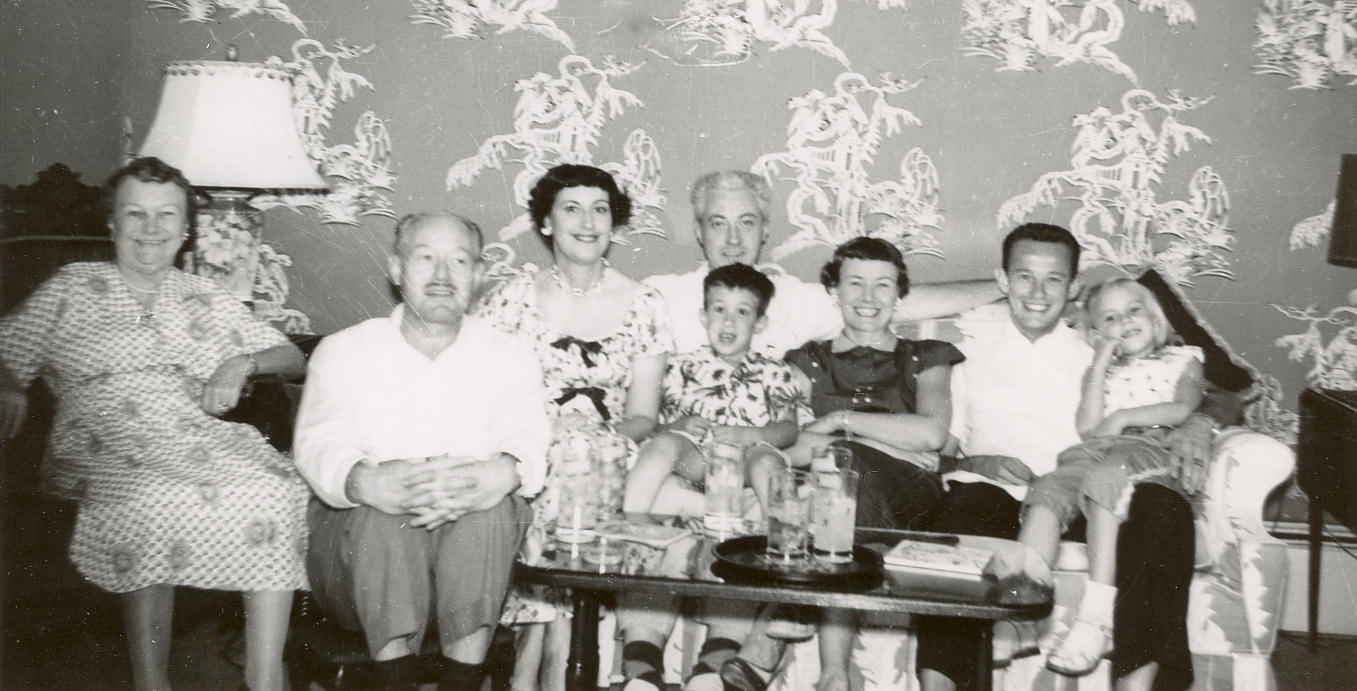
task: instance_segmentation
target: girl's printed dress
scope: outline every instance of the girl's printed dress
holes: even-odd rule
[[[1168,428],[1129,428],[1117,436],[1090,440],[1062,452],[1057,460],[1057,469],[1037,479],[1031,487],[1024,504],[1042,504],[1054,510],[1061,522],[1062,530],[1086,507],[1093,503],[1107,509],[1121,520],[1125,519],[1134,485],[1147,482],[1166,486],[1191,499],[1178,483],[1176,469],[1171,465],[1166,443]],[[1104,416],[1120,410],[1174,401],[1177,385],[1190,361],[1202,362],[1204,357],[1200,348],[1193,346],[1165,346],[1150,355],[1111,367],[1107,371],[1104,398]]]
[[[620,492],[627,465],[634,461],[636,445],[615,432],[611,426],[624,419],[627,393],[631,383],[633,358],[662,355],[673,349],[665,304],[657,291],[643,284],[637,287],[628,315],[614,331],[599,340],[584,341],[560,332],[550,326],[539,309],[534,280],[537,272],[528,270],[496,287],[479,302],[475,314],[503,330],[524,336],[532,342],[543,368],[550,415],[554,421],[553,446],[548,455],[547,487],[534,502],[534,524],[525,543],[524,559],[539,558],[547,526],[557,518],[554,462],[579,434],[590,434],[595,441],[611,436],[615,446],[624,445],[627,453],[613,455],[603,481],[611,477]],[[512,590],[500,621],[510,625],[554,620],[565,607],[560,598],[544,598],[519,589]]]
[[[305,588],[306,508],[309,490],[289,459],[275,451],[252,426],[227,422],[205,413],[197,404],[205,382],[223,360],[285,343],[282,333],[254,319],[243,304],[205,278],[172,271],[162,283],[150,311],[144,313],[112,263],[68,264],[0,322],[0,359],[25,385],[41,374],[55,393],[58,403],[43,481],[59,495],[80,502],[69,553],[81,574],[107,591],[126,592],[160,584],[243,591]]]

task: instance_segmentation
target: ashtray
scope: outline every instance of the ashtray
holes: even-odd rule
[[[558,527],[555,532],[555,540],[559,543],[574,545],[592,542],[598,537],[593,529],[586,529],[566,528]]]

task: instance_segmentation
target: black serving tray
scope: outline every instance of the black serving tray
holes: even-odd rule
[[[765,556],[766,536],[755,535],[735,538],[721,542],[713,548],[716,559],[712,566],[713,574],[730,581],[764,584],[772,582],[799,585],[815,585],[868,590],[879,585],[883,578],[883,560],[880,554],[862,545],[854,545],[852,561],[840,564],[825,563],[810,557],[789,562]]]

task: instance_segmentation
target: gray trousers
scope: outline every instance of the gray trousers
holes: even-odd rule
[[[395,516],[365,507],[337,511],[314,499],[309,506],[310,546],[306,564],[316,603],[343,627],[363,631],[372,656],[396,638],[406,638],[417,651],[431,622],[437,624],[441,644],[446,647],[485,626],[492,629],[497,625],[517,551],[531,518],[531,510],[523,499],[512,495],[488,510],[468,514],[433,531],[407,525],[410,516]]]

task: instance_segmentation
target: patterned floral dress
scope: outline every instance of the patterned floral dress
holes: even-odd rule
[[[284,343],[283,335],[254,319],[243,305],[207,279],[172,271],[162,283],[149,312],[143,311],[113,264],[89,262],[66,265],[13,312],[0,320],[0,359],[25,384],[43,375],[57,396],[58,404],[43,480],[59,495],[80,502],[69,553],[73,563],[84,576],[107,591],[126,592],[160,584],[240,591],[305,588],[306,506],[309,491],[288,458],[276,452],[253,427],[223,421],[205,413],[197,403],[206,379],[224,359]]]
[[[665,306],[658,292],[644,284],[637,287],[630,310],[619,326],[610,334],[595,341],[584,341],[560,332],[547,322],[538,305],[534,271],[527,271],[495,287],[477,306],[475,315],[508,332],[520,334],[531,341],[542,365],[549,402],[549,413],[554,422],[552,451],[548,453],[547,483],[542,495],[534,501],[534,522],[522,557],[529,560],[539,555],[546,525],[555,520],[554,460],[559,456],[558,450],[582,429],[589,428],[620,438],[611,427],[625,418],[625,404],[632,377],[632,362],[637,357],[658,356],[672,350],[672,339]],[[512,590],[501,621],[516,624],[554,620],[563,607],[555,598],[539,598],[516,589]],[[634,460],[635,444],[625,439],[627,454],[615,463],[628,464]],[[615,468],[612,474],[623,480],[626,468]]]

